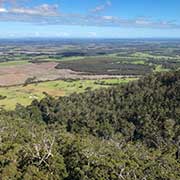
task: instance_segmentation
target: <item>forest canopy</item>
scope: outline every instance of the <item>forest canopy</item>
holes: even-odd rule
[[[31,105],[24,107],[18,104],[15,111],[9,111],[1,110],[0,123],[0,179],[5,180],[9,179],[16,180],[62,180],[115,180],[119,179],[134,180],[138,179],[143,180],[175,180],[180,179],[180,175],[179,171],[180,165],[180,71],[172,71],[170,72],[153,74],[140,79],[140,80],[124,85],[78,94],[73,94],[68,97],[59,97],[58,99],[48,96],[40,101],[34,100]]]

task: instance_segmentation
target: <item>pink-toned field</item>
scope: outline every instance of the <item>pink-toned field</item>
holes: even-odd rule
[[[59,70],[55,69],[55,66],[58,64],[54,62],[49,62],[47,63],[29,64],[21,65],[17,65],[0,68],[0,85],[3,86],[7,86],[14,85],[23,84],[27,78],[32,77],[36,77],[36,80],[39,81],[54,80],[60,78],[67,78],[74,75],[72,73],[70,70]]]
[[[36,77],[35,81],[44,81],[60,79],[70,79],[68,78],[75,79],[101,79],[105,78],[122,77],[120,76],[98,75],[84,75],[83,73],[79,72],[75,72],[69,69],[56,69],[55,66],[59,63],[53,62],[45,62],[47,63],[42,63],[32,64],[34,63],[29,64],[19,65],[15,65],[3,67],[0,68],[0,86],[10,86],[22,84],[26,81],[27,78],[32,77]]]

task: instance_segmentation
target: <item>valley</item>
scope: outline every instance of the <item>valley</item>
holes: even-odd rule
[[[162,72],[166,72],[180,68],[180,55],[178,49],[180,45],[179,41],[151,40],[123,40],[119,39],[113,40],[96,40],[90,39],[69,40],[35,39],[25,39],[24,41],[20,40],[8,41],[0,41],[0,47],[1,51],[0,58],[0,95],[5,98],[0,99],[0,108],[14,109],[17,103],[28,105],[35,99],[41,100],[47,94],[51,95],[55,97],[60,96],[67,96],[73,93],[81,93],[90,90],[113,86],[116,86],[125,82],[129,82],[135,80],[152,73]]]

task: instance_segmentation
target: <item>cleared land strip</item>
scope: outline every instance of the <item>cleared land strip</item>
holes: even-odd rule
[[[34,81],[48,81],[60,79],[102,79],[115,78],[134,77],[132,76],[110,75],[87,75],[81,72],[76,72],[69,69],[58,69],[54,68],[59,64],[55,62],[48,62],[46,63],[33,63],[18,65],[14,65],[6,67],[0,68],[0,86],[11,86],[24,84],[25,81],[29,78],[35,77]]]

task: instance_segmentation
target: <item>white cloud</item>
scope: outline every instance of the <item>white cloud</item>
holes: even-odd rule
[[[104,27],[102,26],[121,27],[130,27],[153,28],[172,28],[179,29],[180,27],[178,23],[171,21],[157,21],[146,18],[127,19],[108,15],[101,16],[96,13],[92,13],[88,15],[74,14],[64,14],[60,12],[59,13],[59,9],[58,5],[54,4],[40,4],[42,5],[29,8],[31,7],[13,7],[13,6],[6,9],[1,6],[0,7],[0,21],[23,22],[36,24],[41,25],[70,25],[93,26],[99,26]],[[106,3],[102,5],[98,6],[93,10],[91,11],[98,12],[99,12],[110,6],[111,6],[111,1],[106,1]],[[60,33],[61,36],[68,36],[68,34],[64,34]],[[2,0],[0,0],[0,3],[2,3]],[[92,33],[91,33],[91,35],[96,35]]]
[[[103,16],[101,17],[105,20],[113,20],[115,18],[112,16]]]
[[[22,14],[29,15],[33,15],[48,16],[52,16],[57,15],[59,14],[58,9],[58,5],[54,5],[42,4],[42,5],[32,8],[26,8],[22,7],[18,8],[12,8],[8,10],[9,13]]]
[[[0,13],[3,13],[8,12],[7,9],[3,8],[0,8]]]
[[[106,3],[101,5],[96,6],[95,8],[91,10],[91,12],[96,13],[100,12],[104,10],[108,7],[112,5],[111,1],[106,1]]]
[[[138,19],[134,22],[138,25],[147,25],[151,24],[151,22],[147,20],[138,20]]]

